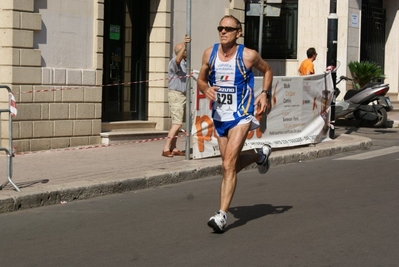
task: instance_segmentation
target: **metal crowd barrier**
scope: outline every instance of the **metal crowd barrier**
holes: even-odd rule
[[[12,180],[12,159],[14,156],[12,141],[12,117],[10,108],[11,98],[11,90],[8,86],[4,85],[0,85],[0,89],[6,89],[8,92],[8,108],[6,109],[0,109],[0,118],[3,112],[8,113],[9,133],[8,140],[9,138],[9,142],[8,148],[4,147],[0,147],[0,151],[4,151],[6,153],[7,159],[7,181],[0,186],[0,190],[1,190],[9,183],[14,187],[16,191],[21,192],[21,191],[18,187]],[[2,139],[1,136],[1,121],[0,124],[0,140]]]

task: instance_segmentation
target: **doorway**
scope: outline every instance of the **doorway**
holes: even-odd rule
[[[386,17],[385,10],[383,7],[383,0],[362,0],[362,15],[361,46],[360,61],[369,61],[377,63],[384,70],[385,56],[385,25]]]
[[[134,120],[147,120],[148,116],[147,112],[148,100],[148,84],[144,81],[148,80],[148,70],[149,17],[150,1],[124,0],[105,0],[104,5],[104,44],[103,67],[102,122]]]

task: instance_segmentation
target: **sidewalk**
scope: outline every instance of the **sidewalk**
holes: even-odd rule
[[[20,155],[13,158],[13,170],[12,179],[22,191],[18,193],[10,183],[0,192],[0,213],[69,202],[117,193],[132,191],[207,177],[221,174],[221,157],[191,160],[176,156],[172,158],[161,157],[161,152],[165,141],[155,141],[143,143],[134,143],[96,148],[49,151]],[[271,166],[307,160],[370,147],[372,143],[370,139],[354,135],[341,135],[333,140],[314,145],[293,148],[277,149],[270,156]],[[0,155],[0,185],[7,181],[6,168],[6,155]],[[183,150],[185,146],[185,138],[178,138],[178,148]],[[399,127],[399,112],[395,118],[394,126]],[[247,168],[257,168],[255,163]]]

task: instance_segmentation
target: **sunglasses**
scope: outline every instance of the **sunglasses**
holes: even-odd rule
[[[236,28],[228,26],[218,26],[217,29],[220,33],[221,32],[224,30],[227,32],[232,32],[240,29],[238,28]]]

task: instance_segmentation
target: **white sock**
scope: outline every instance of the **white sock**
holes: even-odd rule
[[[227,217],[227,213],[221,210],[219,210],[220,215],[221,213],[226,219]]]

